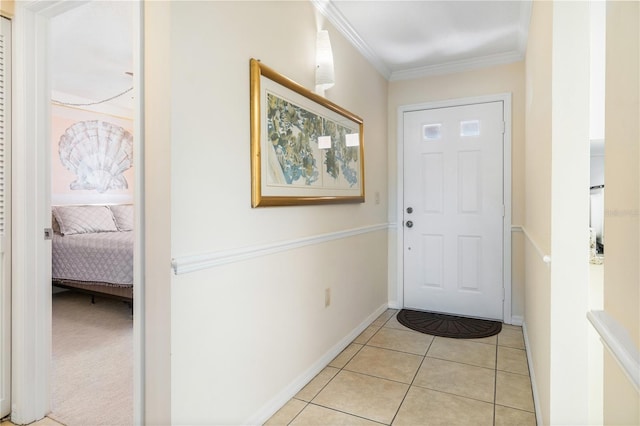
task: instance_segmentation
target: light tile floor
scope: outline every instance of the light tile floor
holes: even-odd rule
[[[504,325],[499,335],[486,338],[465,340],[436,337],[416,332],[405,327],[396,320],[397,310],[388,310],[377,319],[322,371],[270,419],[265,425],[433,425],[536,425],[534,406],[522,331],[520,327]]]
[[[47,417],[44,418],[36,422],[30,424],[30,426],[65,426],[60,423],[59,423],[54,420]],[[0,423],[0,426],[15,426],[14,424],[9,421],[2,421],[2,423]]]

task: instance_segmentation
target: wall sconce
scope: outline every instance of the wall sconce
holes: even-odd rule
[[[333,56],[328,31],[326,30],[322,30],[317,32],[316,49],[316,72],[315,76],[316,86],[316,94],[323,96],[326,89],[333,87],[335,82]]]

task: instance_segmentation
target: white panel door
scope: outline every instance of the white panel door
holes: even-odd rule
[[[411,309],[439,312],[482,318],[503,320],[503,231],[504,209],[503,186],[503,149],[504,123],[502,101],[478,104],[404,112],[404,306]]]
[[[10,93],[11,83],[10,75],[11,67],[11,37],[10,21],[5,18],[0,18],[0,417],[4,417],[10,413],[11,407],[11,270],[11,224],[10,220],[11,204],[10,180],[11,176],[11,157],[10,153],[11,121],[10,109],[11,101]]]

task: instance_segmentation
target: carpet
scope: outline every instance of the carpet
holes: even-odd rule
[[[116,426],[133,424],[133,338],[132,315],[129,306],[121,301],[99,297],[95,297],[95,304],[91,304],[91,297],[85,294],[66,291],[53,295],[52,306],[53,322],[52,339],[53,348],[52,371],[52,412],[47,416],[68,426],[92,426],[103,425]]]
[[[501,331],[502,323],[497,321],[469,318],[431,312],[426,312],[404,309],[397,314],[397,321],[408,328],[427,334],[444,337],[465,339],[489,337],[497,334]]]

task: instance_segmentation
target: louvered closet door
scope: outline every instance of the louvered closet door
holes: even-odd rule
[[[11,21],[5,18],[0,18],[0,335],[0,417],[4,417],[10,413],[11,371],[11,220],[11,167],[11,117],[10,113],[11,103],[11,81],[10,77],[11,67]]]

